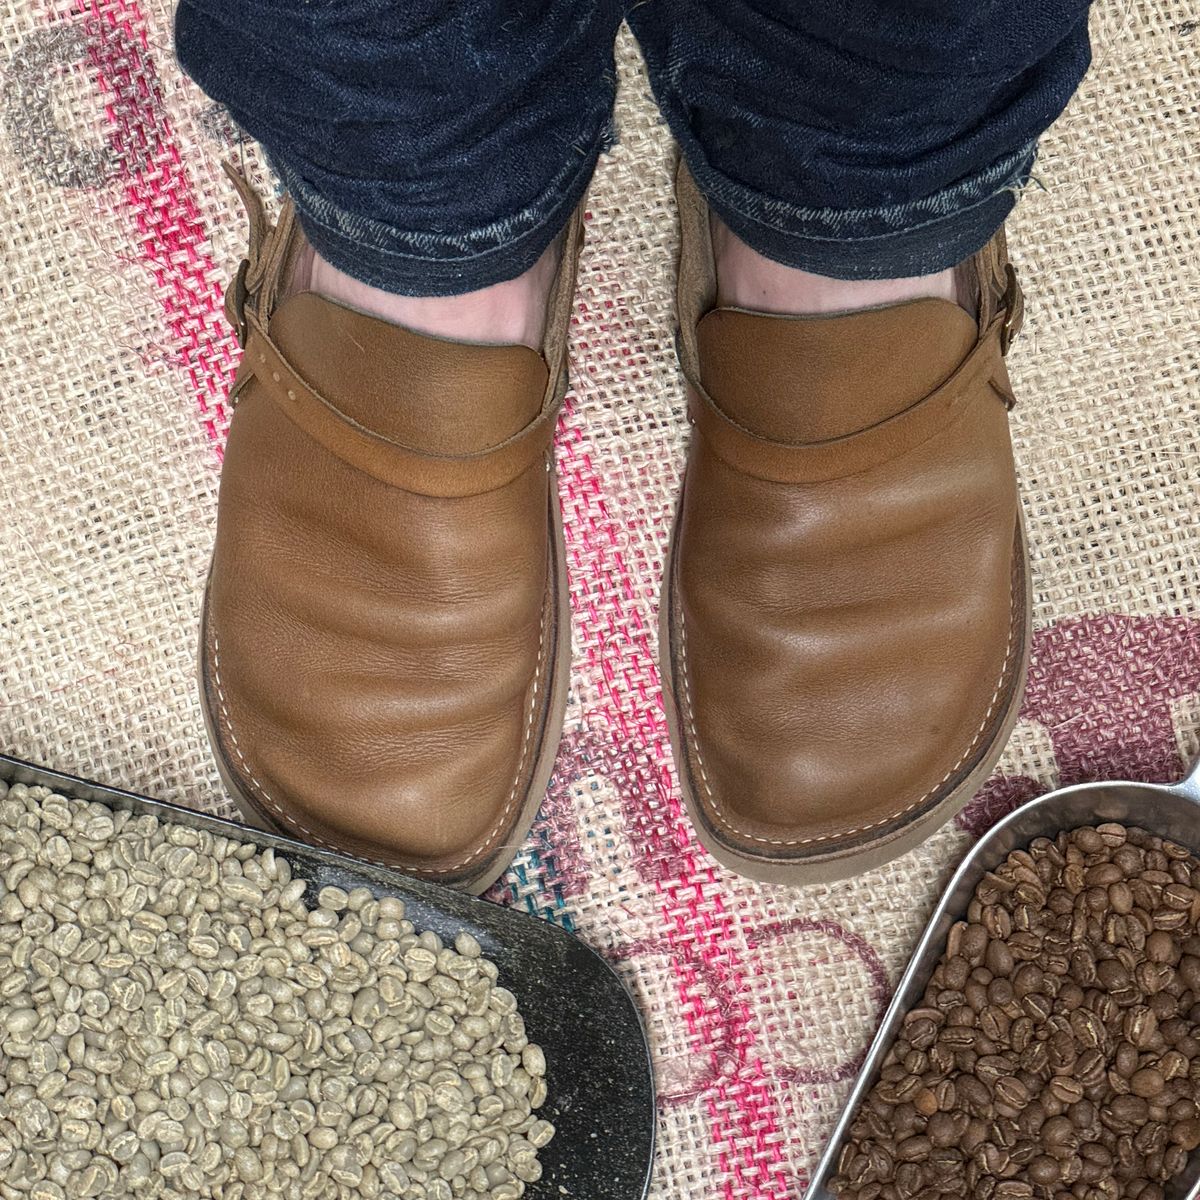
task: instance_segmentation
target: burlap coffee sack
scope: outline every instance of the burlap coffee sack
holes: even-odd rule
[[[542,818],[498,895],[572,927],[615,959],[647,1013],[662,1096],[656,1195],[781,1197],[801,1191],[885,1000],[938,888],[976,832],[1020,799],[1055,783],[1112,775],[1169,779],[1200,746],[1200,640],[1197,636],[1197,372],[1200,29],[1186,4],[1147,2],[1096,10],[1096,67],[1069,111],[1044,142],[1037,178],[1011,226],[1029,302],[1029,322],[1011,360],[1022,402],[1014,417],[1036,572],[1037,647],[1027,703],[998,775],[963,818],[901,861],[846,884],[796,891],[748,884],[719,869],[693,844],[670,766],[655,663],[657,585],[686,429],[672,346],[675,225],[670,189],[672,151],[630,38],[620,41],[619,139],[595,179],[574,330],[574,392],[558,440],[575,612],[575,676],[567,736]],[[236,352],[220,316],[220,290],[242,251],[243,220],[218,163],[232,154],[265,183],[258,155],[173,65],[169,5],[158,0],[11,0],[0,12],[0,316],[0,746],[12,753],[216,812],[228,812],[205,745],[194,685],[195,623],[212,533],[226,388]]]

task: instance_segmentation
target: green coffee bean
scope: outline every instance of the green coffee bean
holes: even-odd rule
[[[11,1136],[0,1135],[0,1183],[38,1200],[101,1196],[159,1186],[171,1197],[222,1196],[222,1200],[343,1194],[448,1200],[515,1200],[540,1173],[535,1152],[553,1136],[553,1126],[532,1116],[546,1096],[544,1055],[528,1042],[515,1000],[471,933],[461,932],[451,944],[414,928],[400,899],[327,886],[307,908],[308,884],[271,850],[15,785],[0,785],[0,925],[12,931],[0,939],[0,1083]],[[1190,1140],[1192,1114],[1173,1110],[1162,1143],[1177,1148]],[[1167,1103],[1176,1079],[1188,1080],[1186,1055],[1157,1065]],[[1164,876],[1180,906],[1191,876]],[[1137,1087],[1146,1092],[1154,1074],[1142,1071]]]

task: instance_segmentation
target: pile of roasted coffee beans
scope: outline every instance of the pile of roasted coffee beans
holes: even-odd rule
[[[1163,1200],[1165,1183],[1182,1172],[1200,1137],[1200,863],[1188,850],[1135,828],[1108,823],[1037,840],[982,879],[963,921],[954,926],[920,1006],[908,1013],[879,1077],[853,1121],[829,1189],[845,1200]]]
[[[413,927],[399,899],[326,886],[309,909],[305,884],[271,850],[181,826],[0,781],[0,1198],[129,1200],[517,1200],[542,1173],[537,1154],[555,1130],[533,1114],[547,1096],[544,1053],[528,1040],[517,1004],[471,934],[461,932],[451,947]]]

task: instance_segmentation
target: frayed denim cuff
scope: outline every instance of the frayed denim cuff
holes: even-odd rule
[[[806,208],[754,192],[708,166],[696,142],[683,148],[688,166],[713,211],[741,239],[765,257],[819,275],[848,280],[889,279],[932,274],[959,264],[986,244],[1003,223],[1029,179],[1036,156],[1036,141],[972,177],[958,182],[929,197],[907,203],[868,209]]]
[[[338,269],[364,283],[392,293],[413,296],[447,296],[461,294],[513,279],[532,267],[567,224],[586,191],[605,140],[601,138],[590,153],[572,162],[534,204],[515,216],[480,229],[449,234],[412,233],[336,207],[285,161],[268,156],[286,192],[291,196],[303,231],[316,251]]]

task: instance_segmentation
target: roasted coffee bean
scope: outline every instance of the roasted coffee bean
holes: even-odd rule
[[[1164,887],[1161,897],[1163,904],[1169,908],[1189,913],[1198,898],[1198,893],[1190,887],[1174,882]]]
[[[913,1048],[920,1050],[927,1050],[932,1046],[937,1036],[938,1026],[934,1021],[927,1018],[923,1018],[905,1025],[905,1035]]]
[[[1053,1002],[1049,996],[1042,993],[1032,993],[1023,997],[1020,1002],[1023,1013],[1027,1016],[1036,1024],[1043,1024],[1053,1011]]]
[[[1034,1026],[1032,1020],[1026,1016],[1022,1016],[1014,1020],[1010,1028],[1009,1038],[1011,1048],[1018,1054],[1022,1053],[1028,1046],[1034,1036]]]
[[[943,1076],[950,1073],[955,1064],[955,1054],[950,1048],[936,1043],[929,1051],[930,1068]]]
[[[982,880],[968,905],[967,918],[950,929],[946,957],[935,971],[921,1010],[914,1010],[869,1102],[875,1120],[854,1123],[855,1165],[865,1146],[876,1144],[874,1179],[853,1189],[853,1200],[944,1200],[949,1196],[992,1200],[1163,1200],[1163,1184],[1184,1168],[1188,1154],[1200,1146],[1200,903],[1200,863],[1185,849],[1112,822],[1038,839],[1025,851],[1016,851]]]
[[[1043,949],[1042,938],[1031,930],[1027,932],[1019,931],[1013,934],[1006,944],[1010,954],[1016,961],[1032,961],[1038,958]],[[1066,963],[1065,958],[1060,965],[1061,969],[1065,971]],[[1053,966],[1052,959],[1047,959],[1047,966]]]
[[[1041,1187],[1049,1187],[1059,1183],[1062,1177],[1059,1161],[1048,1155],[1043,1154],[1034,1158],[1028,1165],[1027,1173],[1031,1182]]]
[[[1119,1135],[1131,1134],[1138,1129],[1148,1116],[1147,1106],[1143,1098],[1128,1094],[1118,1096],[1108,1105],[1101,1108],[1100,1119],[1104,1127]]]
[[[1004,1116],[998,1116],[989,1127],[989,1141],[1003,1149],[1009,1150],[1016,1145],[1020,1138],[1020,1132],[1015,1122]]]
[[[1147,1004],[1160,1023],[1160,1033],[1163,1025],[1175,1018],[1179,1015],[1179,1003],[1177,998],[1168,992],[1164,991],[1148,997]],[[1181,1035],[1184,1040],[1191,1038],[1191,1033]],[[1163,1037],[1165,1042],[1165,1033]]]
[[[955,1081],[959,1100],[967,1112],[973,1115],[981,1116],[990,1112],[991,1102],[991,1095],[990,1088],[976,1077],[972,1075],[962,1075]]]
[[[974,1160],[983,1173],[997,1177],[1004,1177],[1010,1175],[1012,1166],[1011,1159],[1006,1151],[993,1143],[987,1142],[975,1152]]]
[[[971,1006],[964,1004],[959,1004],[946,1010],[946,1026],[959,1026],[969,1028],[975,1028],[977,1015]]]
[[[986,951],[990,940],[986,929],[981,924],[970,924],[964,931],[959,952],[973,965],[980,963]]]
[[[1028,1090],[1020,1080],[1012,1076],[1007,1076],[999,1079],[994,1083],[993,1092],[996,1100],[1014,1110],[1019,1110],[1028,1103],[1030,1098]],[[1158,1076],[1160,1087],[1157,1091],[1161,1091],[1162,1079]]]
[[[1200,1146],[1200,1120],[1193,1118],[1186,1121],[1178,1121],[1172,1126],[1170,1134],[1172,1145],[1181,1146],[1189,1153]]]
[[[1079,1143],[1079,1134],[1071,1120],[1064,1116],[1056,1116],[1046,1121],[1041,1130],[1042,1143],[1047,1149],[1048,1153],[1059,1156],[1074,1152]]]
[[[1162,1175],[1165,1180],[1182,1173],[1187,1165],[1188,1157],[1188,1151],[1181,1145],[1175,1144],[1167,1147],[1162,1156]]]
[[[1080,986],[1086,988],[1093,986],[1097,980],[1097,973],[1095,957],[1087,948],[1081,947],[1072,952],[1070,959],[1070,973],[1075,982]]]
[[[1112,957],[1101,961],[1097,967],[1097,977],[1100,984],[1110,991],[1129,985],[1130,980],[1129,974],[1119,959]]]
[[[1125,1014],[1122,1029],[1125,1039],[1134,1046],[1140,1049],[1148,1047],[1153,1041],[1158,1029],[1158,1021],[1151,1009],[1144,1005],[1137,1005]]]
[[[895,1169],[895,1163],[893,1157],[883,1145],[873,1142],[867,1150],[868,1166],[868,1174],[876,1181],[885,1181],[892,1175]],[[844,1173],[848,1170],[847,1166],[839,1165],[839,1169]]]
[[[905,1074],[893,1082],[880,1087],[880,1094],[888,1103],[899,1104],[909,1101],[923,1088],[923,1082],[919,1076]]]
[[[894,1176],[895,1180],[895,1186],[900,1196],[906,1200],[911,1197],[916,1197],[926,1182],[926,1174],[918,1164],[911,1162],[905,1162],[896,1167]]]
[[[905,1139],[897,1145],[895,1156],[898,1161],[911,1163],[920,1162],[927,1158],[932,1148],[932,1144],[929,1138],[924,1136],[914,1136]]]
[[[1085,1002],[1088,1006],[1106,1026],[1110,1026],[1117,1020],[1120,1011],[1119,1007],[1111,995],[1094,990],[1090,990],[1085,997]]]
[[[942,971],[942,979],[946,987],[956,990],[961,990],[965,985],[969,977],[971,966],[965,957],[958,955],[948,960]]]
[[[1139,1055],[1138,1049],[1129,1042],[1121,1042],[1118,1046],[1113,1061],[1113,1067],[1118,1075],[1127,1080],[1132,1078],[1138,1067]]]
[[[1070,1025],[1076,1039],[1081,1046],[1089,1049],[1106,1047],[1108,1041],[1108,1035],[1103,1023],[1094,1013],[1086,1009],[1077,1009],[1070,1014]]]
[[[976,1038],[976,1032],[971,1028],[964,1025],[948,1026],[938,1035],[938,1044],[953,1051],[974,1046]]]
[[[1175,931],[1184,928],[1190,920],[1190,912],[1164,908],[1156,909],[1152,918],[1153,926],[1156,931]]]
[[[1047,1070],[1050,1060],[1050,1053],[1047,1043],[1043,1041],[1034,1041],[1021,1054],[1018,1060],[1021,1068],[1039,1076]],[[1073,1060],[1074,1054],[1072,1053],[1067,1060],[1069,1062]]]
[[[957,1107],[957,1089],[954,1081],[950,1079],[943,1079],[935,1085],[934,1091],[939,1111],[945,1113],[954,1112]]]
[[[1135,981],[1138,987],[1148,996],[1154,996],[1168,988],[1176,977],[1176,973],[1168,964],[1145,961],[1138,965],[1135,971]]]
[[[1002,1009],[992,1004],[980,1014],[978,1023],[980,1031],[995,1043],[1007,1039],[1013,1022]]]
[[[1008,1059],[1000,1054],[981,1057],[977,1062],[975,1068],[975,1077],[990,1089],[994,1088],[997,1081],[1007,1075],[1010,1070],[1010,1064]]]
[[[1037,1137],[1048,1116],[1045,1106],[1039,1100],[1034,1100],[1022,1110],[1016,1119],[1019,1130],[1023,1136],[1032,1137]]]
[[[1083,1084],[1077,1078],[1070,1076],[1056,1076],[1050,1082],[1048,1087],[1052,1095],[1059,1101],[1067,1105],[1075,1104],[1083,1098],[1084,1090]]]
[[[1114,912],[1124,915],[1130,913],[1134,906],[1133,894],[1122,878],[1108,885],[1107,895],[1108,903]]]
[[[869,1155],[861,1153],[852,1153],[841,1168],[841,1173],[845,1176],[852,1186],[859,1186],[866,1182],[871,1168],[871,1163]]]
[[[993,1200],[1031,1200],[1034,1194],[1032,1185],[1022,1180],[1014,1180],[1001,1181],[993,1193]]]
[[[1074,1065],[1074,1075],[1086,1090],[1101,1082],[1105,1077],[1107,1066],[1107,1061],[1103,1053],[1096,1049],[1092,1048],[1081,1052]]]
[[[965,1156],[959,1148],[936,1148],[931,1151],[925,1165],[936,1177],[944,1180],[959,1174],[965,1165]]]
[[[965,1155],[970,1156],[987,1140],[987,1123],[977,1117],[968,1117],[960,1137],[958,1144]],[[961,1124],[960,1117],[966,1114],[951,1114],[955,1117],[956,1127]]]
[[[988,985],[987,994],[989,1005],[1004,1008],[1012,1004],[1014,997],[1014,991],[1011,981],[1005,977],[994,978]]]
[[[1104,862],[1089,868],[1085,874],[1084,881],[1088,887],[1106,887],[1123,879],[1123,873],[1120,867],[1112,862]]]
[[[1014,994],[1018,997],[1024,997],[1032,993],[1037,993],[1045,990],[1045,978],[1044,973],[1035,963],[1025,963],[1017,970],[1012,983]]]
[[[985,954],[985,962],[988,969],[997,977],[1008,977],[1014,969],[1014,957],[1008,943],[997,938],[989,939]]]
[[[1068,979],[1060,985],[1056,999],[1055,1006],[1057,1011],[1068,1014],[1083,1006],[1085,1002],[1085,994],[1082,988],[1072,980]],[[1090,1011],[1095,1012],[1092,1008]]]
[[[1077,1155],[1069,1155],[1061,1159],[1060,1166],[1062,1181],[1065,1186],[1072,1186],[1081,1179],[1084,1164],[1082,1159]]]
[[[1002,940],[1006,939],[1012,932],[1012,921],[1010,911],[997,903],[984,909],[980,921],[991,938]]]
[[[952,1114],[939,1112],[933,1115],[927,1124],[925,1132],[932,1146],[941,1148],[957,1145],[966,1128],[968,1119],[965,1113]]]
[[[1135,1072],[1130,1079],[1130,1087],[1133,1094],[1140,1097],[1148,1099],[1161,1095],[1165,1086],[1165,1081],[1162,1075],[1158,1070],[1151,1068],[1144,1068]]]
[[[1085,1099],[1071,1105],[1068,1114],[1073,1124],[1081,1131],[1089,1130],[1096,1125],[1098,1116],[1096,1106],[1089,1100]]]
[[[1151,1121],[1140,1128],[1134,1136],[1134,1145],[1136,1150],[1143,1155],[1148,1155],[1162,1151],[1166,1145],[1168,1134],[1168,1128],[1158,1121]]]
[[[1194,993],[1200,993],[1200,957],[1192,954],[1187,954],[1179,960],[1178,968],[1180,977],[1185,987]]]
[[[965,1002],[976,1012],[982,1012],[989,1004],[988,993],[988,985],[973,979],[969,980],[963,991]]]

